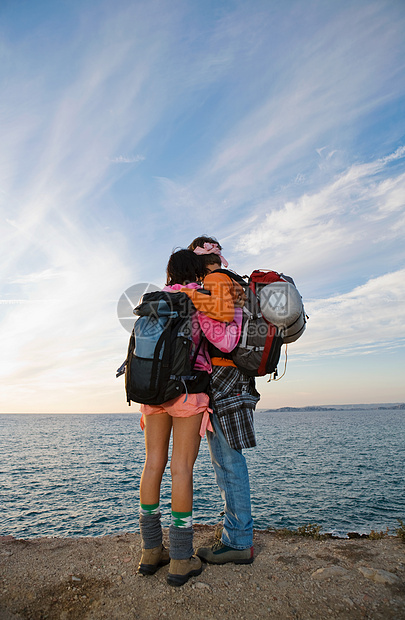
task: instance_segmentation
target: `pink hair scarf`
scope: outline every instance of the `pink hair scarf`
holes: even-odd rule
[[[196,247],[193,252],[199,255],[215,254],[219,256],[224,267],[226,268],[228,267],[228,263],[224,257],[222,255],[217,243],[209,243],[205,242],[203,247]]]

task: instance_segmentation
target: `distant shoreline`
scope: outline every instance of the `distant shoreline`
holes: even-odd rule
[[[315,411],[319,412],[340,411],[362,411],[370,409],[377,410],[405,410],[405,403],[397,403],[393,404],[388,404],[350,405],[317,406],[293,407],[289,406],[271,409],[269,408],[256,410],[259,412],[268,412],[272,413],[283,412],[308,412]]]
[[[296,407],[288,406],[276,408],[260,408],[255,411],[261,413],[267,412],[272,413],[295,412],[318,412],[341,411],[352,411],[379,410],[405,410],[405,403],[373,403],[369,404],[357,404],[335,405],[318,405]],[[108,412],[85,412],[81,411],[75,412],[0,412],[0,415],[125,415],[127,414],[140,415],[140,411],[131,410],[126,411]]]

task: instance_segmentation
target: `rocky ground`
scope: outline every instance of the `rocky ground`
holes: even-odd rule
[[[298,536],[283,537],[274,533],[255,530],[255,560],[252,565],[240,566],[230,564],[222,566],[205,565],[201,575],[178,589],[166,585],[167,566],[162,568],[153,577],[142,577],[136,573],[140,554],[140,534],[128,534],[91,538],[45,538],[25,540],[0,537],[0,620],[32,619],[87,620],[174,619],[178,620],[275,619],[405,619],[405,545],[398,537],[387,537],[379,540],[361,539],[333,539],[319,540]],[[196,525],[195,530],[195,546],[213,541],[213,527]]]

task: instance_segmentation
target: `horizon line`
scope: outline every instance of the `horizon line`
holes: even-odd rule
[[[405,402],[401,401],[397,402],[384,402],[362,403],[328,404],[316,405],[317,404],[309,405],[303,405],[299,406],[287,405],[279,407],[264,407],[255,410],[258,411],[278,411],[289,408],[299,410],[315,407],[320,408],[336,408],[336,409],[348,407],[371,407],[396,405],[405,405]],[[48,412],[39,411],[35,412],[23,412],[0,412],[0,415],[120,415],[128,413],[141,413],[138,411],[126,411],[104,412],[97,411],[87,412],[79,411],[57,412],[56,411]]]

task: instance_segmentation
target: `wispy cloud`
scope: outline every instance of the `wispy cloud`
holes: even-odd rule
[[[140,235],[142,218],[132,239],[125,226],[119,225],[127,216],[116,208],[110,192],[121,176],[123,167],[114,164],[135,164],[145,160],[137,147],[159,121],[167,103],[170,79],[162,74],[178,13],[176,9],[157,18],[152,5],[146,12],[140,6],[107,12],[103,17],[96,8],[88,14],[86,5],[82,17],[83,32],[76,31],[65,47],[60,45],[41,70],[41,79],[26,82],[24,65],[19,66],[17,53],[11,88],[5,91],[1,106],[10,115],[0,150],[1,177],[4,181],[0,198],[1,264],[2,274],[0,296],[5,302],[25,300],[29,303],[5,303],[1,305],[1,375],[3,383],[0,399],[0,410],[26,411],[57,410],[111,410],[121,392],[113,372],[124,354],[128,336],[117,320],[116,304],[123,290],[138,280],[141,263],[137,264],[130,252]],[[59,81],[60,62],[67,48],[71,52],[69,68],[75,64],[77,70],[68,72],[65,80]],[[33,32],[25,38],[28,63],[33,69],[35,54],[29,55],[37,33]],[[16,99],[21,101],[19,115],[10,114]],[[91,23],[93,36],[90,40],[85,29],[87,19]],[[139,153],[134,155],[114,155],[117,153]]]
[[[217,204],[229,217],[232,210],[263,200],[267,195],[279,195],[281,185],[305,178],[311,183],[316,177],[310,169],[319,168],[319,152],[329,144],[322,168],[326,177],[354,163],[348,152],[352,145],[353,134],[363,129],[364,118],[397,100],[403,95],[403,88],[398,82],[398,71],[403,59],[402,35],[397,22],[388,18],[379,6],[342,7],[342,11],[325,20],[314,11],[312,25],[300,32],[298,24],[303,15],[298,4],[294,4],[288,26],[285,22],[286,14],[272,16],[273,24],[268,14],[261,15],[263,27],[268,28],[268,37],[257,37],[255,53],[247,59],[238,73],[233,66],[228,73],[229,96],[245,105],[245,113],[235,118],[230,127],[224,117],[223,128],[213,144],[212,152],[193,179],[186,179],[184,184],[206,203],[214,196]],[[292,39],[278,40],[273,25],[281,22]],[[242,91],[240,87],[241,74],[250,87]],[[249,92],[262,94],[257,99],[249,98]]]
[[[170,250],[203,232],[215,234],[226,245],[226,256],[239,271],[265,266],[292,273],[308,303],[311,322],[297,349],[303,356],[330,351],[329,333],[335,333],[340,351],[380,347],[380,336],[367,340],[371,329],[352,344],[343,326],[351,311],[373,300],[372,286],[388,291],[402,274],[405,178],[403,166],[405,147],[398,147],[402,115],[391,113],[404,94],[403,63],[404,8],[394,3],[332,4],[293,2],[270,7],[264,2],[211,8],[157,0],[144,4],[120,0],[114,5],[86,0],[80,7],[67,3],[64,9],[71,17],[65,29],[58,4],[51,3],[46,17],[21,33],[13,12],[5,11],[0,43],[4,52],[0,75],[6,85],[1,97],[0,190],[2,376],[6,384],[0,395],[3,410],[11,403],[15,410],[107,410],[122,409],[122,387],[117,387],[113,371],[125,351],[127,334],[117,322],[115,301],[129,285],[148,279],[160,284]],[[388,343],[395,347],[396,316],[390,314]],[[399,292],[390,301],[399,304]]]
[[[403,238],[404,232],[401,222],[404,216],[405,175],[393,170],[386,170],[388,164],[404,156],[404,148],[387,157],[365,164],[356,164],[345,171],[315,193],[302,195],[297,201],[286,202],[283,206],[272,206],[271,200],[255,207],[256,219],[254,223],[245,227],[236,240],[237,250],[248,255],[259,256],[264,263],[268,262],[285,271],[292,270],[298,277],[315,278],[322,276],[322,286],[326,286],[324,279],[329,277],[331,285],[341,289],[349,276],[349,282],[356,272],[356,265],[369,261],[368,268],[377,273],[385,272],[398,254],[398,247],[389,243]],[[316,288],[316,281],[311,285]]]
[[[54,279],[54,278],[58,277],[58,271],[52,268],[48,268],[39,272],[30,273],[25,275],[21,275],[17,277],[11,277],[9,280],[10,284],[28,284],[37,283],[42,281]]]
[[[370,280],[345,294],[322,299],[312,300],[305,305],[310,317],[308,327],[308,338],[303,337],[297,344],[297,353],[316,355],[338,355],[369,354],[381,349],[403,348],[405,341],[405,268]]]
[[[145,160],[145,157],[141,155],[131,156],[121,156],[123,155],[112,158],[110,161],[113,163],[122,163],[127,164],[138,163]]]

